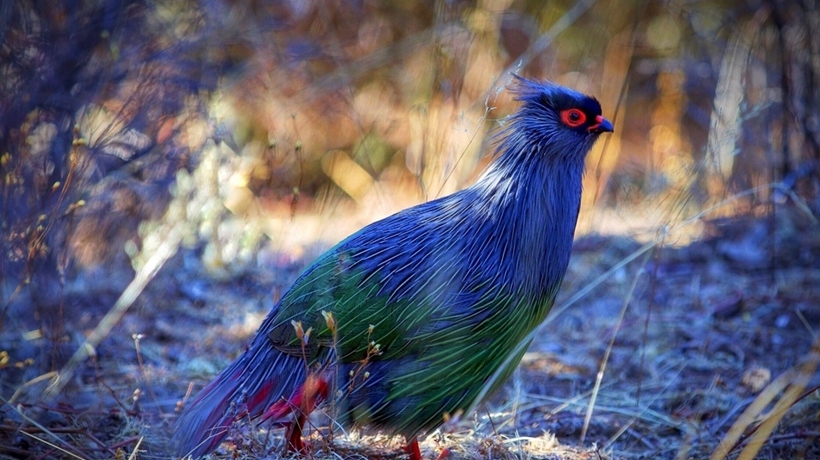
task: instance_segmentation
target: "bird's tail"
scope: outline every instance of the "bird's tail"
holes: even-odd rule
[[[305,361],[299,357],[282,353],[271,346],[266,334],[258,333],[249,349],[205,387],[187,406],[177,421],[173,441],[179,455],[197,458],[214,450],[227,435],[234,421],[241,419],[255,419],[261,416],[265,419],[281,419],[300,407],[307,374]]]

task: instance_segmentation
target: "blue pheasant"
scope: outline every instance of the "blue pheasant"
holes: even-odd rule
[[[405,436],[411,460],[421,460],[417,437],[437,428],[449,416],[468,412],[502,385],[520,361],[532,332],[547,316],[567,268],[580,204],[585,157],[600,134],[614,130],[595,99],[558,85],[518,78],[515,90],[520,106],[500,135],[494,160],[474,185],[451,195],[401,211],[362,229],[323,254],[306,269],[266,317],[248,350],[204,388],[179,417],[175,437],[179,454],[198,457],[212,451],[226,436],[232,424],[248,419],[289,421],[286,438],[288,450],[303,451],[302,429],[310,412],[323,401],[332,400],[337,423],[372,428]]]

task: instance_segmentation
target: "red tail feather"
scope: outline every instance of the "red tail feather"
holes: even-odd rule
[[[279,420],[297,410],[303,414],[308,415],[314,410],[317,405],[327,398],[327,381],[322,378],[312,374],[306,378],[304,383],[300,385],[289,400],[281,400],[274,402],[260,418],[260,420]]]
[[[263,415],[264,419],[280,420],[302,406],[306,369],[302,359],[280,353],[268,345],[267,341],[256,339],[251,348],[207,385],[187,406],[177,421],[177,429],[174,437],[179,455],[197,458],[214,450],[227,436],[233,423],[240,418],[255,419]],[[314,405],[323,393],[314,391]]]

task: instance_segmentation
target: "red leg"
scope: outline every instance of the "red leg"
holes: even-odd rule
[[[409,454],[409,460],[423,460],[421,455],[417,437],[415,437],[402,449]]]
[[[296,416],[289,426],[286,433],[287,445],[287,450],[291,452],[306,453],[306,447],[301,438],[303,429],[308,415],[313,411],[317,404],[327,397],[327,382],[321,378],[314,375],[309,375],[306,379],[297,395],[294,402],[297,407],[295,410]]]
[[[449,448],[445,447],[446,448],[443,448],[437,458],[437,460],[442,460],[449,457],[450,453],[450,452]]]
[[[289,425],[286,432],[287,445],[286,448],[288,452],[292,452],[305,453],[305,446],[301,438],[302,434],[302,427],[305,421],[305,414],[299,413]]]

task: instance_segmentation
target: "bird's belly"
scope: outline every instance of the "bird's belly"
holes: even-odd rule
[[[365,366],[358,364],[340,366],[339,373],[342,384],[341,392],[336,393],[339,398],[334,406],[338,411],[339,421],[345,425],[364,426],[413,437],[435,429],[450,418],[468,414],[499,390],[513,373],[527,349],[530,341],[500,352],[500,359],[481,362],[472,368],[461,366],[456,362],[442,362],[413,357],[387,362],[372,362]]]

